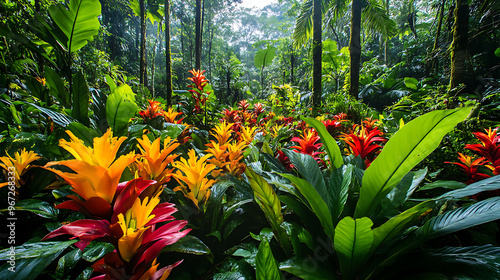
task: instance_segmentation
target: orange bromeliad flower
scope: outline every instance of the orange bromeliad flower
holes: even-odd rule
[[[0,164],[0,167],[4,169],[4,174],[7,182],[3,183],[0,183],[0,188],[4,186],[9,185],[9,178],[14,178],[14,181],[10,184],[12,185],[14,183],[16,187],[20,188],[23,183],[21,179],[22,175],[24,175],[29,168],[32,162],[41,158],[36,153],[32,151],[27,152],[24,147],[20,152],[16,152],[13,159],[7,152],[7,157],[0,157],[0,161],[4,164]],[[13,176],[10,175],[13,174]]]
[[[174,112],[172,107],[168,108],[168,111],[163,111],[163,115],[165,119],[166,122],[176,124],[181,124],[183,119],[184,118],[178,119],[180,120],[175,120],[177,116],[181,115],[183,113],[181,112]]]
[[[465,155],[461,153],[457,153],[459,154],[459,159],[462,163],[452,162],[444,162],[447,163],[454,164],[460,167],[466,174],[468,178],[466,184],[470,184],[490,177],[489,175],[481,173],[478,172],[478,167],[481,166],[485,166],[486,160],[484,157],[479,158],[474,160],[471,156]]]
[[[257,133],[257,127],[252,127],[246,126],[248,127],[241,127],[239,133],[239,139],[240,141],[244,141],[247,145],[252,142],[254,138]]]
[[[476,152],[481,155],[485,158],[493,165],[491,169],[494,175],[500,175],[500,134],[497,133],[498,128],[493,129],[489,128],[486,133],[478,132],[473,133],[477,139],[482,143],[478,144],[469,144],[465,145],[465,148]]]
[[[356,131],[356,124],[350,134],[344,134],[341,138],[349,147],[351,153],[364,159],[366,168],[369,166],[374,159],[376,154],[382,147],[374,142],[384,142],[388,140],[380,135],[384,134],[379,130],[375,128],[369,132],[362,126],[360,126],[361,128]]]
[[[206,163],[206,161],[211,155],[206,155],[198,159],[193,148],[188,153],[188,160],[182,158],[174,163],[173,166],[179,170],[173,175],[174,177],[180,185],[174,189],[175,192],[179,190],[199,208],[199,204],[205,202],[208,198],[210,194],[210,188],[216,181],[206,177],[217,167],[214,164]]]
[[[139,142],[138,146],[141,152],[141,156],[137,158],[134,164],[136,165],[139,176],[145,179],[153,180],[157,181],[157,185],[161,185],[169,181],[174,169],[167,169],[168,165],[172,163],[179,155],[177,154],[171,154],[179,145],[175,139],[173,140],[168,136],[163,142],[163,148],[161,148],[161,138],[157,138],[152,143],[146,135],[143,135],[142,139],[136,139]]]
[[[153,119],[158,116],[160,116],[163,114],[163,110],[161,107],[161,102],[158,101],[148,100],[149,104],[149,106],[148,108],[144,110],[139,112],[139,115],[144,119]]]
[[[216,126],[212,129],[214,131],[209,133],[216,138],[219,145],[223,145],[228,142],[230,138],[233,131],[230,125],[224,121],[220,124]]]
[[[69,131],[66,131],[72,140],[69,142],[61,138],[60,145],[74,156],[74,160],[61,161],[57,162],[50,162],[45,165],[46,169],[50,170],[64,179],[72,186],[73,191],[93,206],[86,207],[93,215],[102,216],[109,212],[120,178],[125,168],[135,160],[135,155],[131,153],[123,155],[116,159],[116,153],[126,137],[117,138],[112,136],[111,130],[108,130],[103,136],[94,138],[93,148],[86,147],[82,141]],[[84,204],[77,196],[69,196],[74,201],[68,201],[58,205],[58,208],[77,209]],[[74,173],[65,172],[55,169],[49,168],[56,165],[63,165],[74,171]]]
[[[196,88],[201,91],[203,91],[204,87],[208,84],[208,81],[204,75],[203,75],[206,70],[196,70],[195,69],[187,71],[193,75],[193,77],[188,77],[187,79],[191,81],[195,84],[195,86],[189,85],[187,86],[191,88]]]

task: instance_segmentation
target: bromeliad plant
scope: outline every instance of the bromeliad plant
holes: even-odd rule
[[[263,162],[259,166],[268,165],[272,170],[254,169],[255,174],[247,171],[248,181],[254,191],[255,197],[270,222],[274,235],[286,257],[274,248],[273,252],[261,243],[257,255],[267,254],[266,262],[257,262],[257,274],[263,273],[262,279],[271,279],[271,274],[281,277],[281,270],[305,279],[428,279],[432,276],[441,279],[460,277],[467,279],[498,279],[500,254],[500,248],[489,245],[466,247],[448,247],[432,249],[424,245],[429,241],[461,230],[492,221],[500,218],[500,198],[494,197],[475,203],[464,203],[460,200],[486,190],[497,189],[500,185],[500,177],[496,176],[426,201],[410,203],[409,199],[425,176],[427,170],[411,171],[418,163],[438,147],[442,137],[468,116],[471,107],[452,110],[433,111],[410,122],[403,127],[388,141],[380,154],[365,171],[350,157],[343,158],[336,143],[323,125],[315,119],[305,118],[306,122],[318,131],[330,160],[329,169],[322,171],[315,160],[309,155],[285,151],[300,176],[289,173],[271,157],[262,154]],[[288,228],[287,235],[292,242],[294,255],[289,255],[289,249],[280,228]],[[276,186],[277,190],[268,187],[264,189],[260,178]],[[285,203],[286,215],[281,212],[281,203]],[[273,254],[279,258],[281,262],[271,261]],[[284,221],[272,219],[284,215]],[[312,262],[316,270],[309,269]],[[280,221],[276,225],[271,221]]]
[[[177,211],[172,203],[160,203],[159,197],[163,187],[152,180],[145,180],[141,177],[127,182],[120,183],[120,178],[125,168],[137,159],[135,154],[131,153],[116,158],[117,152],[125,137],[117,138],[113,136],[109,129],[102,137],[95,137],[92,148],[84,145],[82,141],[68,131],[71,141],[61,140],[60,145],[73,155],[76,159],[48,163],[45,167],[65,179],[71,186],[74,194],[68,196],[71,200],[58,204],[56,208],[78,211],[88,218],[66,224],[46,235],[44,240],[63,235],[71,235],[73,239],[80,239],[75,244],[82,252],[91,241],[98,240],[110,243],[116,248],[93,265],[95,272],[104,273],[92,279],[122,279],[131,277],[131,279],[165,279],[178,263],[159,269],[156,259],[162,248],[177,241],[188,233],[191,229],[181,230],[186,226],[187,221],[174,220],[173,213]],[[175,146],[168,138],[164,143],[164,150],[160,151],[159,139],[151,144],[147,138],[140,141],[143,155],[138,161],[139,171],[150,178],[155,177],[164,182],[170,177],[170,170],[165,170],[166,166],[175,156],[167,156]],[[74,172],[66,172],[53,168],[56,166],[65,166]]]

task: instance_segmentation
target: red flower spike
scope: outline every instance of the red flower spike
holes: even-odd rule
[[[90,242],[98,238],[104,237],[110,235],[109,226],[110,228],[110,223],[105,220],[93,220],[86,219],[75,221],[69,224],[64,225],[57,229],[46,235],[42,240],[48,239],[62,235],[68,234],[74,236],[70,239],[78,238],[81,240],[74,244],[82,251]]]
[[[473,160],[473,158],[469,156],[465,155],[461,153],[457,153],[459,154],[459,160],[463,163],[451,162],[444,162],[447,163],[454,164],[460,167],[466,174],[468,178],[468,179],[465,184],[470,184],[490,177],[489,175],[481,173],[478,172],[478,167],[481,166],[485,166],[487,160],[483,157]]]
[[[161,103],[158,101],[148,100],[149,104],[149,106],[148,108],[144,110],[139,112],[139,115],[144,119],[152,119],[163,114],[163,110],[161,107]]]
[[[345,134],[340,138],[350,147],[351,153],[364,159],[366,168],[368,168],[371,163],[374,160],[376,153],[383,147],[373,142],[384,142],[388,140],[378,136],[384,134],[376,128],[369,132],[363,127],[357,132],[355,132],[356,128],[356,124],[350,134]]]
[[[120,183],[117,188],[114,205],[113,211],[113,215],[111,219],[111,223],[115,224],[118,220],[117,216],[121,213],[125,213],[129,209],[131,208],[135,201],[138,196],[146,189],[150,186],[156,184],[156,181],[150,180],[143,180],[141,176],[140,178],[134,179],[127,182]]]

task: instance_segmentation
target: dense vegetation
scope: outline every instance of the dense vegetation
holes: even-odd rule
[[[5,223],[0,250],[0,279],[307,279],[500,279],[500,134],[497,129],[500,124],[500,1],[488,0],[381,1],[282,0],[259,9],[241,8],[241,0],[17,0],[0,2],[0,171],[0,216]]]

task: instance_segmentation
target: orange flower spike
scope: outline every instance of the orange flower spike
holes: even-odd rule
[[[144,119],[152,119],[158,116],[162,115],[163,110],[161,107],[161,102],[158,101],[148,100],[149,104],[148,108],[139,112],[140,116]]]
[[[46,163],[45,167],[65,179],[68,183],[72,185],[74,191],[86,200],[92,197],[101,197],[109,203],[112,202],[119,181],[124,169],[135,160],[135,154],[131,153],[123,155],[116,159],[116,153],[126,137],[117,138],[112,136],[111,130],[108,130],[103,136],[94,138],[94,148],[86,147],[81,140],[68,131],[67,132],[71,139],[70,143],[62,138],[59,145],[65,149],[73,155],[76,159],[72,160]],[[48,168],[55,165],[64,165],[71,169],[76,173],[69,173],[54,169]]]
[[[15,182],[16,186],[19,187],[21,186],[20,178],[27,170],[32,162],[41,158],[36,153],[32,151],[26,152],[25,147],[19,152],[15,152],[13,159],[7,152],[7,157],[0,157],[0,161],[4,164],[0,164],[0,167],[6,170],[6,172],[14,172]],[[0,184],[0,188],[4,186],[8,185],[8,181]]]
[[[123,236],[118,241],[118,247],[120,254],[125,261],[129,262],[136,253],[141,245],[145,233],[150,227],[145,225],[156,216],[150,214],[160,201],[158,197],[160,193],[159,193],[150,200],[148,196],[142,200],[139,198],[136,199],[132,207],[124,214],[120,213],[118,216],[118,222],[123,233]]]
[[[233,131],[228,123],[224,122],[221,123],[221,124],[214,127],[213,132],[209,133],[216,138],[220,146],[226,144],[230,138]]]
[[[168,123],[180,124],[182,120],[183,119],[177,120],[175,120],[177,116],[181,115],[183,113],[181,112],[174,112],[172,107],[171,107],[167,109],[169,110],[163,112],[163,115],[165,119]]]
[[[163,144],[163,149],[161,149],[161,138],[157,138],[152,143],[146,135],[143,135],[142,139],[136,139],[139,143],[138,146],[141,151],[141,156],[136,161],[141,177],[148,179],[157,181],[159,185],[168,182],[170,179],[173,169],[168,169],[167,166],[173,162],[179,155],[177,154],[171,154],[179,145],[176,139],[173,140],[169,137],[165,138]]]
[[[202,157],[198,160],[194,150],[192,148],[188,153],[188,160],[182,158],[174,163],[174,167],[180,169],[173,175],[180,185],[173,190],[176,191],[181,190],[185,196],[194,202],[194,203],[199,208],[199,203],[208,199],[210,192],[210,188],[216,181],[211,179],[205,178],[217,167],[213,164],[207,164],[206,161],[211,155],[209,154]]]

